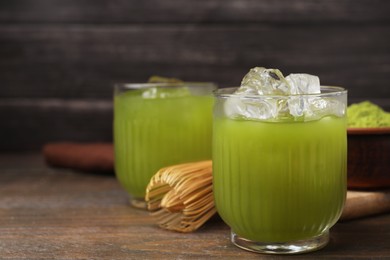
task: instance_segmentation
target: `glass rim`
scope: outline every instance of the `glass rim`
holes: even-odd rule
[[[348,91],[346,88],[338,86],[321,86],[321,91],[320,93],[300,94],[277,95],[256,95],[240,94],[236,94],[233,92],[239,88],[240,87],[234,87],[222,88],[214,90],[213,93],[216,98],[227,98],[232,97],[243,98],[258,99],[269,98],[273,98],[284,99],[290,97],[316,97],[337,96],[342,95],[347,93]]]
[[[133,90],[138,89],[159,88],[166,88],[185,87],[183,86],[190,87],[212,87],[217,88],[217,87],[216,83],[212,82],[175,82],[171,83],[167,82],[157,83],[146,83],[148,82],[142,83],[129,83],[121,82],[119,83],[115,83],[114,86],[117,89],[124,89]]]

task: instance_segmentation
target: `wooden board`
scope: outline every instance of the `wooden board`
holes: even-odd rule
[[[108,102],[112,101],[113,83],[121,81],[143,82],[151,75],[156,74],[196,81],[214,81],[223,87],[237,85],[249,68],[258,65],[281,68],[285,73],[305,72],[319,75],[324,84],[342,85],[349,88],[349,100],[378,100],[383,107],[390,109],[390,89],[387,84],[390,71],[390,24],[390,2],[386,0],[295,0],[268,1],[264,0],[171,0],[167,1],[105,0],[98,1],[88,0],[15,0],[0,2],[0,123],[0,151],[14,151],[37,150],[46,142],[59,140],[80,141],[109,141],[111,134],[111,108],[106,106],[104,111],[93,104],[96,99]],[[81,99],[91,104],[90,113],[70,109],[64,100],[76,103]],[[48,110],[46,104],[58,99],[57,109]],[[25,107],[26,98],[29,105]]]
[[[390,27],[379,25],[373,27],[325,24],[316,26],[302,25],[284,26],[260,24],[240,25],[206,25],[200,24],[195,26],[175,25],[104,25],[32,25],[27,27],[20,25],[0,25],[0,33],[2,41],[0,66],[1,98],[99,98],[112,99],[114,82],[144,82],[153,74],[168,75],[190,81],[214,81],[222,87],[237,86],[251,67],[258,66],[275,67],[281,69],[285,74],[303,72],[319,75],[322,84],[343,86],[349,88],[349,96],[353,98],[381,98],[390,97],[390,89],[387,85],[390,60],[390,37],[382,37],[390,33]]]
[[[7,259],[169,259],[256,259],[268,257],[244,251],[234,246],[229,240],[230,228],[219,219],[212,220],[196,232],[187,234],[166,231],[157,227],[147,212],[129,207],[126,194],[114,177],[85,173],[69,170],[48,168],[39,154],[23,155],[1,154],[0,162],[0,259]],[[294,256],[293,259],[390,259],[390,213],[376,216],[337,223],[331,230],[331,241],[325,248],[317,252]],[[282,259],[277,256],[268,256],[272,259]]]
[[[41,99],[30,100],[28,99],[19,99],[17,100],[8,100],[0,103],[0,118],[1,122],[0,133],[0,151],[18,151],[41,150],[45,143],[58,141],[69,140],[78,142],[107,141],[112,141],[112,123],[113,119],[112,102],[105,100],[77,100]]]
[[[348,220],[350,219],[364,217],[390,211],[390,190],[384,190],[380,191],[348,191],[346,203],[340,220]]]
[[[388,14],[390,9],[390,3],[385,0],[329,0],[325,1],[317,0],[298,0],[292,1],[288,0],[270,1],[246,0],[234,1],[212,0],[190,0],[186,1],[176,0],[163,1],[157,0],[140,1],[134,0],[102,0],[98,1],[90,0],[13,0],[13,1],[0,1],[0,22],[37,22],[74,23],[111,23],[136,22],[140,23],[147,22],[177,23],[202,22],[276,22],[280,23],[315,22],[336,22],[351,23],[374,22],[388,22],[390,18]]]

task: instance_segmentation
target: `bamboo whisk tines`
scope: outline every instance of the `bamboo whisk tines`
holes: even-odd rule
[[[196,230],[216,213],[212,191],[212,161],[205,161],[176,165],[164,168],[158,171],[152,178],[147,187],[145,199],[147,203],[148,209],[156,220],[160,227],[171,230],[182,232],[190,232]]]

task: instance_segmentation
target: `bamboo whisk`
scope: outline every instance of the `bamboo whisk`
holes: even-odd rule
[[[212,191],[212,161],[202,161],[199,162],[176,165],[160,169],[152,178],[147,187],[145,199],[147,203],[148,209],[156,220],[160,227],[170,230],[182,232],[190,232],[197,229],[216,213]]]

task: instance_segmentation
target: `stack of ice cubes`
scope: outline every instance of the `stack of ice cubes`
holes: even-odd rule
[[[225,114],[231,118],[240,118],[256,120],[264,120],[277,121],[285,119],[292,119],[302,121],[308,121],[318,119],[326,115],[331,115],[342,116],[345,110],[343,103],[335,99],[325,98],[314,94],[321,94],[320,81],[318,77],[310,74],[291,74],[286,77],[277,69],[269,69],[262,67],[255,67],[250,70],[243,79],[240,86],[233,95],[226,100],[225,105]]]

